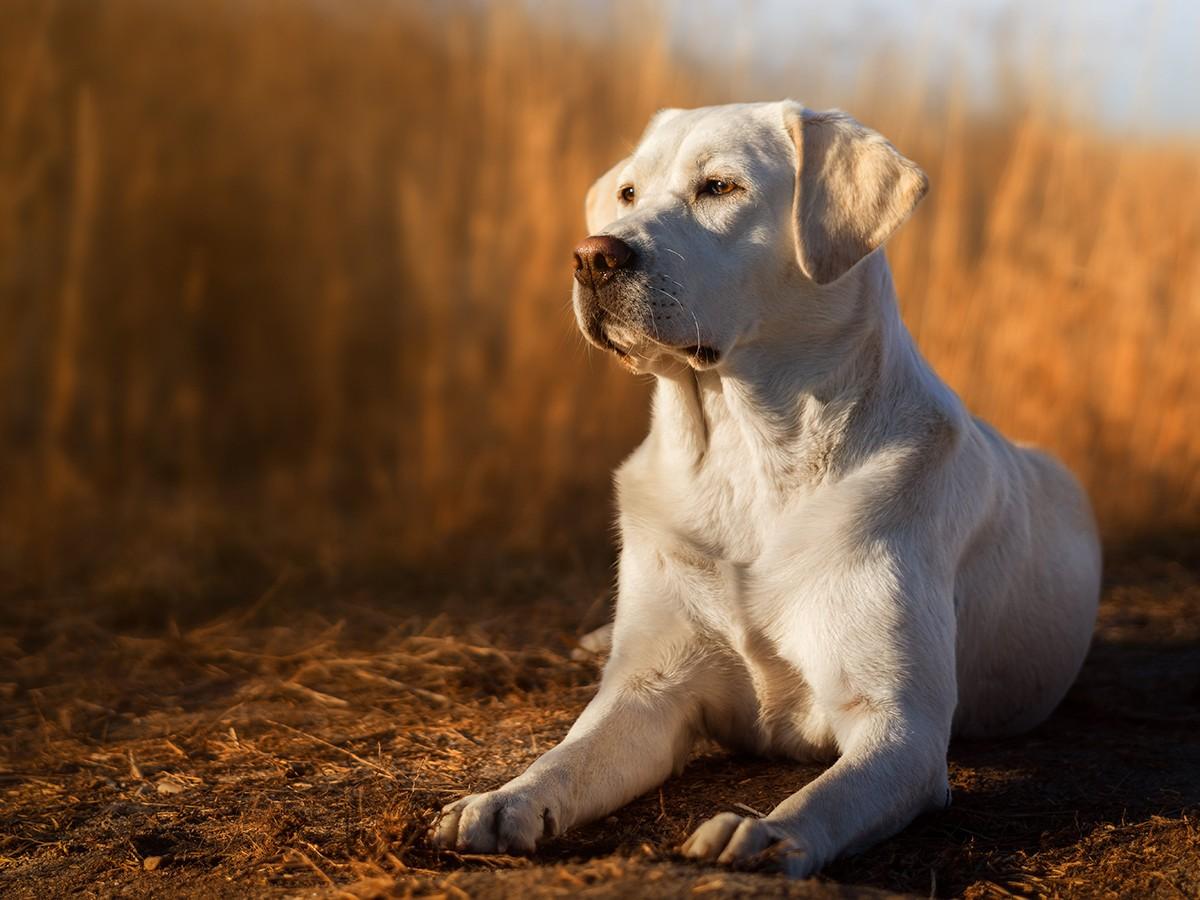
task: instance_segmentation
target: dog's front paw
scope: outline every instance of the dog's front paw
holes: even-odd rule
[[[734,866],[749,866],[762,865],[781,868],[789,877],[802,878],[814,874],[816,867],[814,856],[794,834],[779,824],[768,820],[743,816],[729,812],[719,814],[700,825],[680,849],[683,854],[694,859],[715,860],[719,863]]]
[[[528,854],[533,852],[537,841],[544,836],[552,836],[558,833],[557,813],[549,806],[538,802],[527,791],[511,791],[503,789],[486,793],[470,795],[444,807],[430,834],[432,843],[437,847],[467,853],[498,854]]]

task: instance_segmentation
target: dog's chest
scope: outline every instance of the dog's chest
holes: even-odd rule
[[[827,721],[815,704],[801,671],[778,654],[778,618],[755,592],[753,573],[781,520],[784,506],[777,484],[736,436],[713,434],[705,461],[685,469],[649,452],[634,456],[618,475],[625,541],[654,548],[666,589],[663,601],[675,604],[696,630],[736,663],[737,676],[726,685],[730,711],[709,721],[713,739],[740,748],[801,758],[827,758],[833,743]]]
[[[750,628],[751,605],[741,575],[754,565],[770,542],[786,506],[796,499],[781,475],[777,459],[745,433],[726,411],[719,409],[708,417],[705,451],[697,457],[680,451],[673,434],[653,434],[617,473],[617,487],[625,541],[652,545],[670,566],[678,568],[692,587],[685,592],[692,594],[720,621],[740,621]]]
[[[660,554],[669,590],[664,601],[675,603],[695,629],[717,654],[731,661],[731,677],[723,682],[720,697],[707,698],[717,714],[706,718],[709,736],[723,744],[741,750],[809,760],[832,759],[834,742],[829,718],[818,705],[802,670],[779,653],[778,619],[756,594],[746,566],[677,548]]]

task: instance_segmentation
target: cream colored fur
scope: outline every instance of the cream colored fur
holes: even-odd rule
[[[839,855],[893,834],[922,812],[948,804],[947,746],[952,734],[1000,737],[1042,722],[1068,690],[1088,649],[1098,595],[1101,556],[1088,500],[1065,468],[1041,452],[1016,447],[969,413],[920,356],[900,318],[882,245],[925,194],[926,176],[882,138],[841,113],[815,113],[789,101],[659,113],[632,155],[601,177],[587,198],[589,230],[621,238],[637,252],[636,266],[595,290],[575,285],[575,309],[590,339],[657,379],[650,434],[616,474],[622,547],[611,651],[598,692],[561,743],[500,789],[447,805],[432,834],[436,845],[477,853],[531,852],[539,840],[609,813],[681,770],[699,736],[756,753],[831,765],[762,819],[726,810],[701,825],[681,849],[688,856],[732,865],[771,856],[793,875],[809,875]],[[713,180],[735,187],[714,195]]]

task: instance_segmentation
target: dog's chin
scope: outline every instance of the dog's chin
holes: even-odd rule
[[[595,334],[588,335],[589,340],[596,346],[614,356],[622,367],[633,373],[643,373],[647,371],[648,356],[642,351],[643,342],[627,329],[615,329],[603,324],[598,327]]]
[[[601,346],[614,354],[622,366],[633,372],[663,374],[678,371],[683,365],[699,372],[714,368],[722,361],[723,354],[719,349],[707,344],[672,344],[626,327],[604,325],[600,327]]]

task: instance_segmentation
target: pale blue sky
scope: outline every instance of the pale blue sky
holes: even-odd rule
[[[910,54],[920,75],[932,81],[961,78],[973,98],[985,102],[995,89],[994,62],[998,50],[1025,80],[1053,87],[1058,96],[1102,125],[1138,131],[1200,132],[1200,0],[937,0],[825,0],[819,3],[776,0],[682,0],[667,3],[682,44],[698,51],[734,52],[747,46],[763,68],[786,70],[789,61],[804,53],[818,54],[831,71],[830,83],[859,76],[863,62],[885,48],[903,60]]]
[[[948,85],[952,80],[980,104],[996,97],[996,59],[1002,59],[1021,81],[1068,103],[1073,112],[1108,128],[1140,132],[1200,134],[1200,0],[655,0],[524,0],[584,35],[596,33],[595,21],[627,16],[636,22],[655,9],[672,23],[677,50],[698,59],[752,58],[756,70],[774,75],[767,84],[802,100],[834,103],[870,69],[864,65],[884,51],[912,66],[924,85]],[[821,83],[830,100],[806,94],[808,77],[788,76],[812,71],[798,61],[818,59]],[[485,5],[487,0],[466,0]]]

